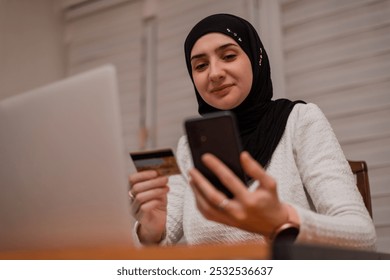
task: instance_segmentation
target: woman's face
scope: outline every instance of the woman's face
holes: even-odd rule
[[[194,83],[199,93],[205,102],[218,109],[225,110],[229,110],[234,108],[241,104],[248,95],[251,89],[253,77],[251,63],[247,55],[235,41],[230,37],[220,33],[209,33],[199,38],[194,45],[191,52],[191,64]]]

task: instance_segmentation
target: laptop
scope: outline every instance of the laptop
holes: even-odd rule
[[[0,251],[75,248],[93,248],[105,246],[132,246],[131,234],[132,220],[129,210],[127,167],[128,154],[124,146],[115,68],[109,65],[101,67],[0,101]]]

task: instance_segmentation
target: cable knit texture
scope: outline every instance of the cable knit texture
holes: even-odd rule
[[[331,127],[321,110],[315,104],[297,104],[289,117],[284,134],[270,161],[267,172],[277,180],[278,192],[281,201],[287,202],[297,210],[301,225],[300,231],[297,242],[304,242],[365,249],[374,249],[376,239],[375,228],[356,186],[353,174]],[[206,220],[197,209],[193,193],[188,183],[188,171],[193,165],[186,137],[182,136],[178,142],[177,158],[183,175],[170,176],[169,181],[167,235],[161,244],[174,244],[183,238],[189,244],[214,243],[229,243],[256,240],[260,241],[264,240],[262,235],[248,232],[221,224]],[[249,189],[255,189],[259,183],[255,182]]]

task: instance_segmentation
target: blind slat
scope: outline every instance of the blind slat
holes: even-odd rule
[[[118,85],[119,90],[125,142],[128,150],[136,150],[138,147],[138,131],[140,110],[139,106],[140,94],[140,68],[142,25],[142,1],[122,1],[117,1],[115,5],[107,5],[104,9],[100,9],[92,13],[86,13],[78,15],[77,19],[72,19],[68,18],[65,31],[68,50],[67,51],[68,73],[72,74],[87,70],[98,66],[104,64],[110,63],[115,65],[117,69]],[[85,5],[81,7],[85,10]],[[77,12],[72,9],[72,13]]]
[[[377,226],[378,246],[382,252],[390,252],[390,245],[382,246],[390,237],[390,197],[388,187],[390,176],[390,117],[390,0],[347,0],[343,1],[329,0],[297,0],[295,1],[281,1],[286,77],[286,87],[288,96],[292,99],[301,99],[315,103],[321,108],[329,119],[345,154],[348,159],[367,161],[371,186],[371,193],[377,195],[372,198],[375,225]]]

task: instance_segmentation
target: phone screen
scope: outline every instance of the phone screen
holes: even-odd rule
[[[185,120],[185,127],[194,165],[216,188],[232,199],[233,195],[206,166],[204,166],[201,160],[201,156],[205,153],[210,153],[216,156],[228,166],[245,184],[249,181],[242,169],[239,158],[242,150],[236,122],[233,114],[227,111],[208,114],[201,117]]]

